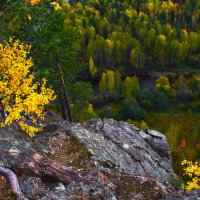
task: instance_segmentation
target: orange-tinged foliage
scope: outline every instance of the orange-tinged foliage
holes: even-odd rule
[[[36,5],[40,3],[40,0],[30,0],[28,1],[32,4],[30,5]]]
[[[0,91],[1,109],[3,108],[7,115],[4,121],[0,123],[1,127],[8,125],[14,122],[14,121],[18,122],[22,130],[26,131],[30,136],[34,136],[34,132],[41,130],[36,122],[37,121],[44,118],[44,110],[46,105],[50,103],[55,97],[54,92],[51,88],[46,88],[46,80],[42,79],[41,83],[35,82],[34,84],[34,74],[30,72],[30,68],[32,67],[33,63],[31,58],[27,58],[28,52],[28,47],[18,41],[20,40],[14,41],[10,39],[9,43],[4,44],[0,44]],[[37,126],[31,126],[26,123],[27,118]],[[37,91],[40,90],[40,92]]]

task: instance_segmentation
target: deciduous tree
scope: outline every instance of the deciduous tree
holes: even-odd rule
[[[28,47],[21,43],[20,44],[19,40],[14,41],[11,37],[10,41],[4,44],[0,44],[0,109],[3,114],[3,120],[0,125],[3,126],[11,124],[15,121],[19,124],[22,129],[27,132],[30,136],[34,136],[34,132],[41,130],[38,120],[44,119],[44,114],[45,106],[51,102],[55,97],[54,93],[52,89],[46,87],[46,79],[44,79],[39,83],[34,81],[35,75],[30,72],[30,68],[34,65],[31,58],[27,58],[29,53],[27,49]]]
[[[140,86],[139,81],[137,77],[138,76],[131,77],[127,76],[124,81],[122,87],[122,93],[124,98],[127,99],[132,99],[134,97],[134,93],[139,91],[140,90]]]
[[[200,75],[193,75],[191,79],[189,79],[189,81],[187,83],[189,91],[191,92],[193,96],[197,98],[198,97],[200,96]]]
[[[92,57],[90,57],[89,60],[89,72],[91,77],[94,77],[97,72],[97,69],[95,65],[94,61]]]

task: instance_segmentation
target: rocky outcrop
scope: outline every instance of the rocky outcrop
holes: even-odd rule
[[[28,138],[16,125],[0,129],[0,166],[8,168],[15,172],[19,180],[20,188],[26,197],[40,200],[53,199],[51,200],[74,199],[138,199],[162,199],[170,192],[174,191],[175,187],[173,180],[177,178],[172,167],[170,152],[165,136],[158,132],[150,130],[142,131],[127,123],[106,119],[102,120],[98,119],[91,120],[82,124],[66,122],[53,113],[49,113],[46,119],[44,131],[32,139]],[[0,186],[0,199],[5,190],[9,186],[4,182],[0,176],[0,181],[4,183],[2,189]],[[2,199],[6,200],[5,195]]]
[[[200,190],[195,190],[193,191],[178,191],[165,195],[165,199],[170,200],[200,200]]]
[[[175,179],[175,174],[172,168],[172,165],[170,151],[167,142],[166,137],[162,134],[156,131],[148,130],[144,132],[140,130],[132,125],[124,122],[118,122],[111,119],[97,120],[96,119],[88,122],[83,123],[84,129],[80,127],[71,125],[67,131],[72,134],[85,144],[92,155],[92,158],[101,162],[101,163],[108,162],[112,164],[116,168],[126,173],[131,175],[135,175],[152,178],[168,186],[172,183],[172,179]]]

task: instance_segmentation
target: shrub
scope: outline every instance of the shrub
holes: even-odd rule
[[[106,117],[107,118],[115,118],[115,115],[111,107],[107,106],[105,106],[99,114],[100,117],[102,118]]]
[[[186,184],[183,189],[190,190],[200,189],[200,163],[198,162],[194,162],[194,163],[191,161],[187,161],[189,160],[184,159],[181,164],[182,164],[184,173],[183,175],[186,176],[188,180]]]
[[[146,112],[141,108],[136,100],[126,100],[122,106],[120,110],[120,111],[119,115],[120,113],[121,118],[125,120],[129,118],[136,120],[140,120],[145,118],[146,114]]]
[[[165,92],[159,91],[155,91],[154,94],[154,99],[153,101],[154,109],[157,109],[163,111],[168,109],[171,105],[172,101],[170,95]]]
[[[81,104],[75,104],[77,105],[71,104],[71,106],[72,110],[74,119],[78,122],[82,122],[90,119],[98,117],[97,116],[97,114],[95,113],[93,105],[88,102]]]

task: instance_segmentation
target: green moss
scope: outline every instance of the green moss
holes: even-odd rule
[[[117,195],[121,197],[119,198],[128,199],[132,198],[136,195],[140,194],[143,198],[143,199],[154,200],[160,199],[162,198],[162,194],[153,188],[151,184],[150,183],[146,183],[142,184],[136,181],[129,177],[124,177],[119,181],[121,182],[116,189]]]
[[[80,168],[84,167],[87,163],[87,161],[89,161],[91,157],[91,153],[89,152],[84,144],[77,140],[77,138],[73,136],[70,136],[69,143],[70,144],[68,148],[66,150],[66,154],[69,155],[71,154],[73,159],[71,159],[70,165],[75,167]]]

